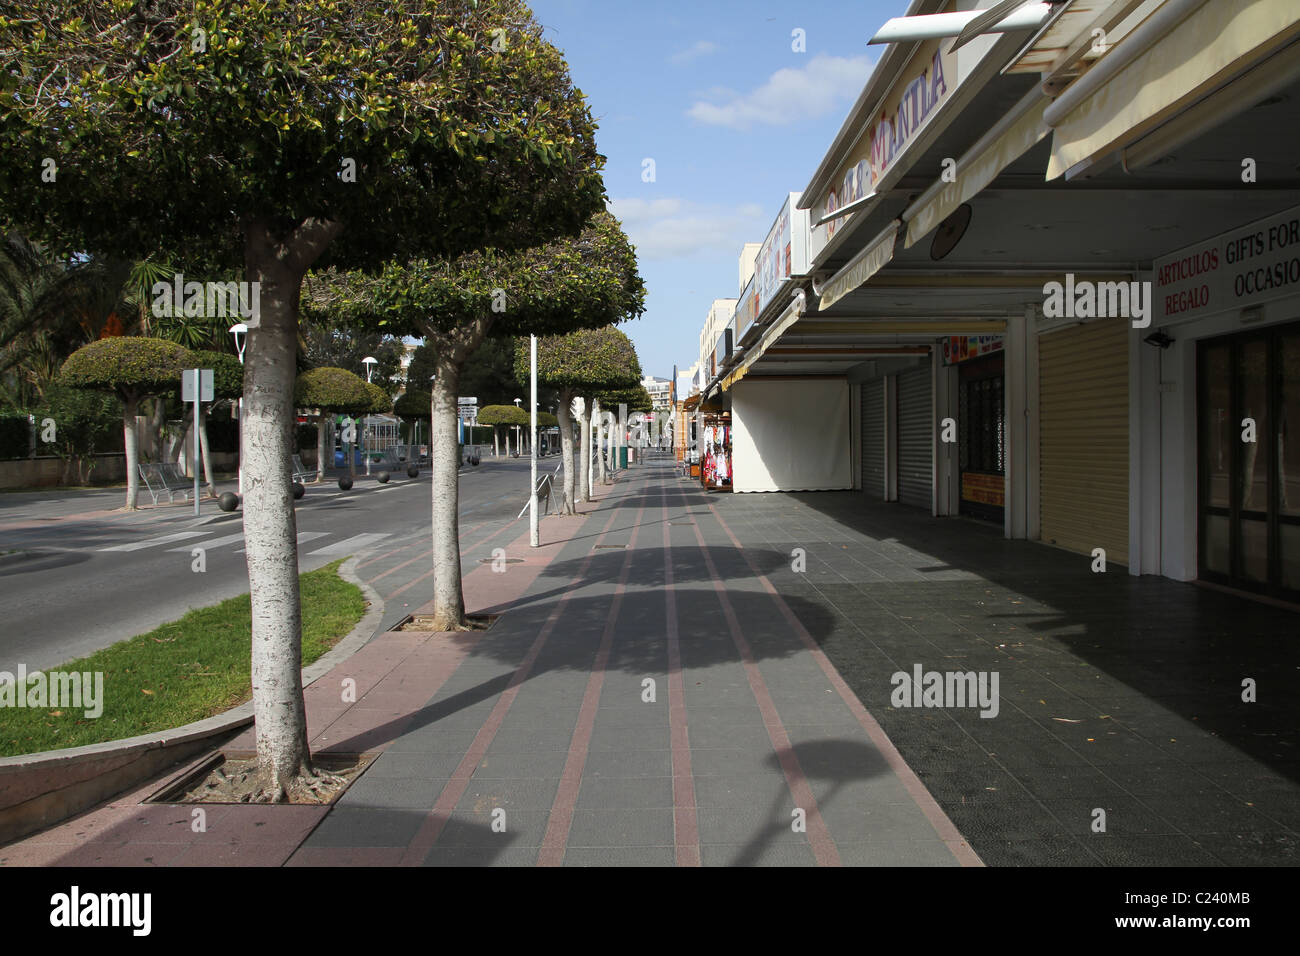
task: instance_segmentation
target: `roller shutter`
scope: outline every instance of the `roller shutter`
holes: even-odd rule
[[[898,500],[903,503],[928,509],[932,508],[932,402],[930,369],[925,367],[900,373],[897,380],[898,408]]]
[[[862,457],[862,487],[865,494],[875,501],[884,501],[885,429],[884,379],[875,379],[861,383]]]
[[[1100,320],[1039,336],[1040,476],[1041,540],[1083,553],[1104,547],[1108,563],[1128,564],[1129,516],[1128,345],[1127,322],[1113,320]]]

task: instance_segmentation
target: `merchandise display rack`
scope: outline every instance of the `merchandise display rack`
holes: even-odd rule
[[[699,475],[703,487],[709,491],[731,491],[733,487],[731,432],[731,413],[725,411],[703,414],[700,443],[701,461]]]

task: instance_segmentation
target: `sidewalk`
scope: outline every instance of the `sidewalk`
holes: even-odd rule
[[[334,807],[209,807],[207,833],[190,832],[191,807],[139,806],[155,785],[0,852],[0,863],[523,865],[646,864],[1168,865],[1295,864],[1300,843],[1300,656],[1294,612],[1159,578],[1090,573],[1088,557],[1002,537],[999,528],[867,501],[861,494],[709,495],[655,460],[632,469],[585,517],[543,520],[543,548],[529,550],[525,521],[466,523],[461,526],[468,607],[505,613],[490,631],[449,637],[385,632],[307,692],[313,748],[381,754]],[[362,561],[358,571],[387,601],[381,632],[421,607],[430,582],[427,528]],[[998,716],[969,707],[895,707],[893,673],[923,670],[998,673]],[[518,562],[499,575],[488,564],[496,547]],[[339,702],[344,677],[357,680],[358,703]],[[1241,682],[1256,679],[1260,702],[1242,702]],[[792,568],[794,549],[804,549],[806,570]]]
[[[191,832],[192,808],[140,804],[156,783],[0,852],[3,864],[126,865],[333,865],[850,864],[971,865],[979,862],[812,640],[804,622],[818,613],[799,598],[782,599],[733,547],[698,487],[673,477],[667,464],[640,465],[586,516],[543,521],[544,548],[529,550],[525,521],[464,527],[467,606],[506,613],[490,631],[458,636],[383,633],[307,691],[311,743],[316,752],[379,752],[378,758],[333,807],[208,807],[206,833]],[[358,570],[387,601],[382,630],[413,610],[411,596],[427,592],[427,531],[364,563]],[[501,575],[479,561],[498,547],[519,561]],[[357,680],[357,704],[339,702],[343,677]],[[229,749],[252,749],[251,735]]]

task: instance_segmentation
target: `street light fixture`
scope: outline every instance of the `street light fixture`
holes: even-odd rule
[[[520,426],[516,425],[516,449],[515,456],[518,457],[521,452],[521,435]],[[521,408],[522,402],[522,398],[516,398],[513,401],[517,408]]]
[[[364,420],[363,445],[363,451],[366,461],[366,476],[370,475],[371,462],[369,452],[371,425],[371,417],[368,412]],[[377,360],[371,356],[367,356],[361,360],[366,369],[366,378],[367,384],[371,383],[372,375],[374,366],[378,364]]]
[[[230,327],[228,331],[233,335],[239,361],[243,367],[248,328],[245,323],[239,323]],[[242,474],[242,396],[238,399],[237,408],[237,413],[240,447],[238,471],[238,493],[241,498],[243,493]]]

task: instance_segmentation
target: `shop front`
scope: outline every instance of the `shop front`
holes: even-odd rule
[[[944,363],[958,368],[958,413],[957,417],[959,513],[1001,524],[1004,520],[1006,469],[1006,418],[1005,414],[1003,337],[998,335],[950,336],[943,341]]]

